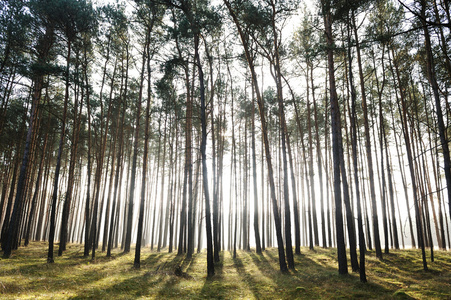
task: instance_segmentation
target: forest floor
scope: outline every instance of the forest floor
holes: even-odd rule
[[[301,255],[295,256],[296,270],[284,275],[279,271],[277,249],[269,249],[259,256],[253,252],[238,251],[237,258],[233,259],[231,252],[225,251],[221,254],[221,262],[215,266],[216,276],[206,279],[206,252],[195,254],[191,260],[164,252],[151,252],[148,247],[142,250],[142,261],[140,270],[133,267],[134,249],[126,255],[116,250],[109,259],[100,250],[95,261],[83,257],[83,246],[71,244],[62,257],[55,257],[55,263],[51,264],[46,263],[47,244],[43,242],[35,242],[26,247],[21,247],[8,259],[0,258],[0,299],[190,299],[306,299],[367,298],[434,299],[451,299],[451,252],[434,251],[435,261],[431,262],[428,252],[429,272],[422,269],[421,251],[415,250],[393,250],[381,260],[375,259],[375,253],[370,251],[367,256],[367,271],[368,283],[360,283],[358,274],[339,275],[337,270],[336,249],[323,249],[319,247],[312,251],[303,247]]]

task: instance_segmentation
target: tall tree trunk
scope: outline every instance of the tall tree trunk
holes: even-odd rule
[[[210,200],[208,176],[206,152],[207,133],[206,126],[207,117],[206,116],[205,91],[204,80],[204,76],[199,54],[199,32],[194,33],[194,46],[195,52],[194,56],[197,67],[199,79],[200,94],[201,104],[201,117],[202,139],[200,150],[201,151],[202,165],[203,184],[205,203],[206,211],[205,209],[206,219],[207,247],[207,271],[208,277],[214,276],[215,272],[214,267],[213,246],[213,242],[211,220],[211,215]]]
[[[215,87],[213,73],[213,62],[207,45],[205,45],[205,50],[209,66],[210,74],[210,100],[209,100],[211,107],[210,115],[211,119],[211,129],[212,151],[212,162],[213,184],[213,231],[214,261],[219,263],[220,259],[219,255],[220,249],[220,234],[219,211],[219,190],[219,182],[217,168],[217,158],[218,158],[216,146],[216,139],[219,134],[215,132],[214,107],[214,99]]]
[[[300,225],[299,216],[298,199],[298,195],[297,191],[296,184],[295,168],[293,162],[293,157],[290,143],[287,143],[287,147],[290,166],[291,178],[293,198],[294,221],[295,231],[295,254],[301,254],[300,247],[301,242],[300,239]],[[299,127],[300,126],[295,97],[294,93],[289,84],[287,80],[283,77],[289,89],[292,96],[293,102],[295,106],[297,123]]]
[[[367,282],[366,274],[365,269],[365,254],[366,250],[364,233],[362,213],[361,202],[359,176],[358,155],[357,144],[358,140],[356,120],[357,119],[356,106],[356,92],[353,80],[352,63],[352,55],[350,45],[350,29],[348,24],[348,42],[349,78],[349,82],[351,93],[351,103],[350,117],[352,137],[351,139],[352,145],[353,169],[354,173],[355,193],[357,206],[358,226],[359,247],[360,255],[360,260],[359,273],[361,282]]]
[[[425,39],[426,61],[426,68],[428,79],[431,85],[435,102],[435,111],[437,115],[437,119],[438,129],[441,145],[444,163],[444,168],[449,206],[449,211],[451,216],[451,163],[449,146],[449,142],[446,135],[446,129],[442,109],[438,85],[435,73],[435,66],[431,43],[431,41],[428,27],[426,23],[426,0],[421,0],[421,16],[420,20],[422,25]]]
[[[58,192],[59,176],[61,164],[61,158],[64,145],[63,145],[65,137],[66,125],[67,108],[69,100],[69,80],[70,68],[71,46],[71,42],[72,41],[68,40],[68,50],[66,60],[66,87],[65,92],[63,113],[62,122],[62,126],[59,144],[59,148],[57,158],[57,162],[55,170],[54,185],[53,193],[52,198],[52,205],[50,219],[49,245],[47,261],[49,264],[54,262],[53,254],[54,242],[55,231],[56,221],[55,223],[56,213],[57,198]]]
[[[136,119],[134,137],[133,153],[131,174],[129,191],[128,200],[128,212],[125,227],[126,225],[125,240],[124,249],[124,253],[130,252],[131,245],[132,229],[134,214],[134,196],[135,192],[136,178],[137,158],[139,149],[140,129],[140,123],[142,104],[142,95],[137,104]],[[146,59],[145,51],[143,51],[142,64],[141,71],[142,69],[140,82],[142,83],[144,75]],[[148,43],[148,41],[145,42]],[[139,88],[142,89],[142,87]]]
[[[242,249],[246,251],[250,251],[249,234],[249,230],[248,232],[249,224],[248,214],[249,210],[248,200],[249,190],[249,184],[248,180],[249,176],[248,174],[249,166],[248,157],[249,159],[248,150],[248,120],[247,115],[244,119],[244,135],[243,137],[244,141],[244,145],[241,146],[244,148],[243,159],[243,167],[242,169],[244,177],[242,181],[242,207],[241,211],[242,217],[242,241],[243,245]]]
[[[411,145],[410,137],[408,128],[407,117],[407,107],[403,90],[400,86],[401,82],[398,68],[396,63],[394,63],[396,73],[394,73],[398,82],[398,86],[394,85],[399,89],[401,103],[398,102],[398,110],[401,117],[403,132],[407,154],[408,159],[411,178],[412,190],[414,198],[414,204],[416,221],[418,244],[421,249],[422,253],[423,266],[424,270],[428,269],[426,260],[425,247],[423,236],[423,227],[419,204],[418,194],[417,181],[415,177],[414,162]],[[394,50],[392,49],[393,58],[394,56]]]
[[[29,244],[29,240],[31,233],[31,227],[35,219],[34,216],[34,211],[35,211],[38,199],[39,188],[41,183],[43,168],[44,160],[46,155],[46,151],[48,143],[48,130],[45,134],[42,150],[41,158],[38,169],[38,174],[36,178],[34,195],[33,196],[32,203],[32,207],[29,214],[28,222],[25,237],[25,241],[24,245],[26,246]],[[47,119],[47,123],[50,124],[49,120],[50,118],[50,114],[49,114]]]
[[[90,233],[90,215],[91,181],[92,170],[91,161],[91,114],[90,99],[89,86],[88,82],[87,67],[84,70],[84,77],[87,91],[86,95],[87,99],[87,114],[88,130],[87,135],[88,133],[87,166],[87,187],[85,205],[85,222],[84,251],[84,257],[89,257]],[[85,52],[85,64],[87,61],[87,56]]]
[[[75,164],[77,159],[78,143],[80,134],[81,124],[81,116],[83,105],[83,97],[79,105],[78,96],[76,96],[73,110],[74,114],[73,130],[71,142],[72,142],[71,148],[68,184],[63,207],[61,227],[60,234],[60,241],[58,253],[58,256],[61,256],[66,249],[66,245],[68,237],[69,218],[70,210],[72,203],[73,192],[74,188]],[[81,111],[77,112],[78,108]]]
[[[307,93],[306,102],[307,108],[307,120],[308,142],[308,154],[309,158],[308,163],[308,174],[310,178],[310,193],[309,202],[311,202],[310,208],[311,210],[309,213],[312,219],[313,232],[313,236],[311,238],[314,242],[315,247],[319,245],[317,217],[316,207],[315,186],[314,172],[313,161],[313,145],[312,130],[311,119],[312,115],[311,108],[309,88],[309,84],[307,83]],[[306,73],[313,72],[313,66],[310,61],[308,63],[309,65],[306,70]],[[311,90],[314,98],[314,86],[312,81]],[[314,81],[310,76],[305,76],[308,83],[309,80]]]
[[[386,76],[384,59],[385,55],[385,45],[383,45],[381,57],[382,75],[382,82],[380,83],[378,78],[377,73],[375,75],[378,93],[379,102],[380,134],[381,167],[383,189],[385,189],[384,167],[383,163],[384,151],[385,148],[386,165],[388,181],[389,193],[391,212],[391,221],[393,229],[393,237],[394,245],[395,249],[399,249],[399,243],[397,223],[395,213],[393,183],[389,158],[388,152],[388,148],[386,132],[386,128],[383,110],[382,99],[383,95],[383,91],[386,83]],[[384,221],[384,235],[389,235],[385,227],[386,225],[386,221]],[[373,65],[376,66],[375,55],[373,55]],[[387,240],[385,252],[388,253]],[[385,206],[383,202],[382,206],[384,207],[384,216],[385,214]]]
[[[262,130],[263,138],[265,146],[265,150],[268,173],[268,178],[270,187],[271,199],[273,206],[273,211],[278,247],[279,262],[280,270],[285,273],[288,270],[283,247],[284,243],[283,243],[281,223],[276,195],[273,171],[267,128],[264,104],[258,86],[258,82],[253,61],[249,51],[248,40],[230,3],[228,0],[223,0],[237,28],[245,53],[246,59],[251,72],[252,82],[255,87],[257,102],[259,108]]]
[[[252,159],[252,172],[253,188],[254,210],[254,218],[253,222],[255,238],[256,252],[258,254],[262,254],[262,250],[261,243],[259,225],[259,212],[257,180],[257,173],[256,156],[255,133],[255,98],[254,96],[255,92],[254,90],[255,88],[252,84],[252,106],[251,113],[252,117],[251,118],[251,137]]]
[[[178,251],[178,255],[184,254],[184,242],[188,234],[188,249],[187,258],[191,258],[193,253],[190,251],[194,249],[194,231],[192,229],[194,225],[191,218],[193,201],[192,174],[193,173],[192,166],[192,113],[193,107],[190,84],[189,67],[187,63],[184,66],[185,77],[184,80],[186,92],[186,111],[185,134],[185,159],[183,188],[180,221]],[[179,58],[182,58],[181,50],[177,38],[176,39],[176,46],[179,54]],[[187,231],[187,226],[191,229]],[[187,210],[187,201],[188,203],[188,212]],[[187,219],[187,212],[189,217]]]
[[[311,73],[310,78],[311,82],[313,106],[314,106],[315,130],[316,145],[317,155],[317,166],[319,179],[320,189],[320,207],[321,211],[322,241],[323,248],[327,247],[326,234],[326,221],[324,207],[324,200],[323,181],[322,160],[321,147],[319,130],[318,117],[318,112],[317,103],[314,91],[315,89],[313,80],[313,65],[310,71]]]
[[[44,75],[39,74],[34,77],[34,85],[33,89],[31,110],[29,126],[26,137],[23,157],[20,169],[20,172],[17,184],[16,194],[13,211],[7,227],[7,236],[3,239],[5,243],[3,256],[7,259],[10,255],[13,247],[13,241],[18,233],[18,222],[20,218],[19,214],[22,214],[19,210],[22,201],[26,177],[29,165],[30,151],[33,147],[32,142],[33,134],[36,130],[35,127],[37,120],[38,108],[41,97],[41,93],[44,79]],[[38,42],[39,48],[38,61],[46,62],[54,41],[54,29],[52,25],[48,24],[45,29],[45,34]],[[10,192],[14,191],[13,186]]]
[[[148,157],[149,128],[150,126],[150,112],[151,96],[150,91],[147,96],[145,118],[144,146],[141,189],[140,205],[138,221],[137,235],[135,251],[134,266],[136,268],[140,268],[141,245],[143,232],[144,215],[145,205],[146,177]],[[143,90],[146,55],[149,61],[150,59],[150,49],[149,45],[150,33],[151,29],[148,28],[143,54],[143,60],[142,71],[140,80],[139,95],[138,100],[141,104],[142,98]],[[151,77],[150,68],[148,64],[148,70],[149,82]]]
[[[167,113],[165,116],[164,126],[163,131],[164,129],[163,138],[163,146],[162,169],[160,198],[160,202],[159,223],[158,240],[157,249],[158,253],[161,250],[162,244],[163,225],[164,211],[164,204],[165,206],[164,195],[165,176],[166,156],[166,145],[167,135],[166,131],[167,117]]]
[[[354,35],[356,46],[357,59],[359,72],[361,93],[362,101],[363,117],[365,137],[365,145],[368,168],[369,173],[368,177],[370,185],[370,192],[372,215],[373,231],[373,235],[374,243],[376,251],[376,257],[382,259],[382,253],[380,239],[379,226],[376,197],[375,188],[374,178],[373,163],[371,145],[370,133],[369,120],[366,96],[366,92],[364,82],[365,82],[364,77],[361,59],[360,48],[354,12],[352,14],[352,20],[354,32]]]
[[[338,99],[335,82],[334,56],[333,52],[334,42],[332,31],[332,19],[330,9],[330,1],[321,0],[324,21],[326,40],[328,47],[327,51],[328,59],[328,66],[330,95],[331,121],[333,160],[334,188],[335,208],[335,213],[336,231],[339,269],[339,274],[348,274],[343,224],[342,205],[340,174],[340,161],[344,158],[340,156],[341,125]]]
[[[101,188],[102,171],[104,164],[104,160],[106,149],[108,133],[112,110],[113,103],[112,98],[112,94],[114,87],[114,81],[116,73],[117,65],[117,60],[114,65],[113,72],[111,79],[110,93],[108,106],[107,113],[107,117],[103,127],[104,129],[101,133],[101,139],[100,146],[98,150],[97,159],[97,164],[95,176],[94,195],[91,211],[90,233],[90,237],[89,241],[92,248],[92,252],[91,255],[92,259],[95,259],[95,251],[97,247],[98,217],[99,199]],[[105,173],[105,177],[107,173],[107,169]]]

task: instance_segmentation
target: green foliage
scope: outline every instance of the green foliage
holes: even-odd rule
[[[183,0],[179,1],[171,0],[163,0],[162,2],[169,8],[175,8],[180,10],[183,14],[178,14],[177,19],[173,19],[173,21],[177,20],[178,24],[177,28],[178,32],[182,37],[189,38],[196,34],[207,35],[211,34],[220,30],[222,24],[221,20],[221,16],[216,8],[211,6],[208,1],[197,1]]]
[[[5,116],[5,122],[3,125],[3,129],[0,135],[0,152],[4,151],[17,143],[19,137],[23,134],[23,130],[25,126],[26,114],[26,103],[25,99],[18,98],[13,100],[10,104]]]
[[[1,8],[0,11],[0,32],[3,32],[0,36],[0,68],[3,72],[4,67],[7,66],[17,65],[21,59],[23,59],[31,37],[30,33],[30,29],[32,18],[29,14],[26,13],[26,9],[23,1],[11,0],[1,0],[0,3]],[[5,74],[1,74],[2,77]]]
[[[318,55],[323,53],[323,49],[321,49],[320,44],[321,41],[320,36],[316,29],[319,24],[318,18],[314,18],[304,7],[303,12],[303,18],[300,26],[298,30],[294,32],[293,38],[290,44],[290,51],[295,59],[300,59],[310,64]]]
[[[346,22],[350,12],[354,11],[367,9],[372,2],[377,2],[374,0],[321,0],[322,6],[322,12],[324,15],[324,11],[331,11],[331,15],[333,22]]]
[[[377,41],[383,44],[388,45],[394,43],[397,39],[394,35],[403,31],[405,16],[403,9],[399,4],[397,7],[393,1],[376,1],[374,8],[369,15],[369,23],[366,29],[366,34],[369,38]],[[402,38],[405,39],[406,35]]]

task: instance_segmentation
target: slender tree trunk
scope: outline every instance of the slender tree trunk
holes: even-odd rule
[[[52,198],[52,208],[50,219],[49,246],[47,261],[49,264],[54,262],[53,254],[54,242],[55,230],[56,222],[55,224],[56,212],[57,198],[58,192],[59,176],[61,164],[61,158],[64,145],[63,145],[65,137],[66,125],[67,108],[69,99],[69,76],[70,68],[71,46],[71,42],[69,39],[68,44],[68,49],[66,61],[66,88],[65,92],[63,113],[61,134],[59,144],[59,148],[57,158],[57,163],[55,171],[54,188]]]
[[[224,4],[226,5],[231,16],[237,28],[243,46],[250,71],[251,71],[252,81],[255,87],[257,102],[259,108],[263,137],[265,146],[265,150],[268,173],[269,185],[270,185],[271,199],[273,206],[273,212],[276,230],[278,249],[280,270],[285,273],[288,269],[285,259],[285,255],[283,245],[281,222],[279,212],[276,195],[272,163],[268,136],[266,119],[264,105],[258,86],[258,82],[253,61],[249,52],[248,40],[242,29],[238,19],[229,1],[228,0],[224,0]]]
[[[257,173],[256,156],[255,133],[255,107],[254,90],[254,86],[252,86],[252,108],[251,131],[251,140],[252,156],[253,188],[254,210],[254,222],[253,222],[255,238],[256,250],[256,254],[262,254],[262,250],[260,237],[259,222],[259,207],[257,181]]]
[[[187,224],[190,229],[192,229],[193,225],[190,216],[192,212],[193,193],[192,186],[192,112],[193,106],[192,101],[189,74],[189,68],[187,64],[184,65],[185,78],[186,100],[186,112],[185,135],[185,158],[184,175],[181,210],[180,219],[179,239],[178,248],[178,255],[184,254],[184,241],[188,233],[188,244],[189,242],[188,250],[194,249],[194,234],[193,230],[187,231]],[[176,40],[176,45],[180,58],[182,58],[180,47],[177,38]],[[192,252],[188,251],[187,258],[192,257]],[[187,201],[188,203],[188,219],[187,216]]]
[[[370,133],[369,120],[366,96],[366,92],[364,82],[365,82],[364,77],[361,59],[360,48],[359,40],[358,39],[357,28],[355,20],[354,11],[352,14],[352,21],[354,30],[354,34],[356,46],[357,59],[359,71],[360,82],[362,102],[363,116],[365,139],[366,156],[368,162],[368,166],[370,189],[371,206],[372,212],[373,234],[374,241],[376,252],[376,257],[382,259],[382,253],[380,239],[379,226],[376,197],[375,191],[374,176],[372,155]]]
[[[147,99],[145,117],[144,147],[142,173],[142,175],[140,205],[138,221],[138,227],[136,243],[135,251],[134,268],[140,268],[141,245],[142,239],[143,228],[144,218],[145,200],[146,182],[146,177],[148,157],[149,128],[150,126],[150,116],[151,94],[148,92]],[[148,28],[143,54],[143,62],[141,76],[140,80],[139,95],[138,100],[140,104],[142,101],[143,88],[144,82],[145,62],[146,53],[148,58],[150,61],[150,50],[149,43],[151,28]],[[151,75],[149,67],[148,73],[149,79]]]
[[[33,147],[32,142],[33,136],[32,136],[35,131],[36,120],[38,112],[37,111],[41,97],[44,75],[36,75],[34,82],[30,120],[26,138],[23,157],[20,169],[19,177],[17,183],[16,195],[14,204],[14,208],[6,228],[7,235],[1,240],[5,242],[5,246],[2,247],[4,251],[3,255],[6,259],[10,256],[13,246],[13,241],[18,233],[18,222],[20,218],[19,214],[22,214],[19,210],[22,201],[26,177],[29,165],[30,151]],[[50,24],[46,26],[44,36],[38,41],[40,50],[38,61],[46,61],[54,41],[54,27]],[[14,191],[12,183],[11,194]],[[2,233],[5,226],[5,222],[2,227]]]
[[[366,250],[364,233],[362,213],[361,202],[359,177],[358,156],[357,144],[358,140],[356,121],[357,117],[356,108],[356,92],[353,80],[352,63],[352,55],[350,45],[350,38],[349,25],[348,28],[348,40],[349,48],[348,46],[349,74],[349,82],[351,93],[351,103],[350,117],[352,137],[352,147],[353,167],[354,173],[355,193],[357,206],[358,226],[359,247],[360,255],[360,260],[359,273],[361,282],[367,282],[366,274],[365,269],[365,254]]]
[[[90,235],[89,237],[90,231],[90,203],[91,193],[90,195],[92,169],[91,162],[91,118],[90,97],[88,79],[87,73],[87,69],[85,67],[84,72],[84,76],[86,84],[87,94],[86,92],[87,102],[87,109],[88,135],[87,172],[87,187],[85,205],[85,225],[84,248],[84,258],[89,256]],[[85,60],[87,60],[86,53],[85,54]]]
[[[46,153],[46,151],[48,143],[48,130],[45,134],[44,140],[42,148],[42,153],[41,158],[38,169],[38,173],[37,178],[35,184],[35,189],[32,201],[32,207],[29,214],[28,222],[25,237],[25,241],[24,245],[26,246],[29,244],[29,240],[31,233],[30,234],[32,224],[35,219],[34,215],[34,211],[35,211],[38,199],[39,188],[41,183],[43,168],[45,167],[43,166]],[[49,117],[47,119],[48,125],[49,123],[50,115],[49,113]]]
[[[315,185],[313,162],[313,144],[311,119],[312,117],[310,98],[310,93],[307,91],[307,104],[307,120],[308,142],[308,154],[309,158],[308,163],[308,174],[310,178],[310,197],[311,207],[310,205],[311,210],[310,214],[312,217],[313,232],[313,236],[311,237],[314,241],[314,245],[317,246],[319,245],[318,231],[317,216],[316,208]],[[313,67],[310,61],[308,66],[306,72],[313,71]],[[306,79],[307,81],[312,80],[314,79],[307,75]],[[313,95],[314,91],[314,86],[312,81],[311,89]],[[308,83],[307,85],[307,90],[309,89]]]
[[[444,121],[438,85],[435,73],[435,66],[431,43],[429,31],[426,21],[426,0],[421,0],[421,16],[420,20],[422,24],[425,39],[426,61],[426,66],[428,78],[432,89],[435,102],[435,110],[437,117],[438,130],[440,139],[444,164],[444,170],[447,188],[447,192],[449,205],[449,211],[451,216],[451,165],[450,152],[446,132],[445,122]]]
[[[167,113],[165,116],[164,126],[163,131],[164,129],[163,138],[163,146],[162,169],[160,199],[159,225],[158,238],[157,251],[160,252],[162,245],[163,223],[163,218],[164,218],[163,214],[165,202],[164,199],[164,192],[165,178],[164,173],[165,175],[166,157],[166,143],[167,135],[166,131],[167,117]]]
[[[333,154],[333,162],[335,210],[336,233],[337,241],[338,258],[339,270],[339,274],[348,274],[344,235],[342,209],[341,187],[340,176],[340,161],[344,158],[340,156],[341,123],[337,92],[336,91],[333,47],[334,43],[332,31],[332,23],[330,2],[326,0],[321,0],[325,29],[326,40],[328,47],[327,51],[328,59],[329,80],[330,96],[331,118],[331,122]]]
[[[207,45],[205,45],[205,49],[207,58],[209,64],[210,76],[210,98],[209,100],[211,107],[210,115],[211,119],[211,129],[212,151],[212,162],[213,184],[213,231],[214,261],[219,263],[220,259],[219,257],[220,247],[220,234],[219,211],[219,190],[219,182],[217,170],[217,157],[218,159],[216,144],[216,139],[219,134],[215,132],[214,107],[214,99],[215,87],[213,75],[213,62]]]
[[[249,177],[248,172],[249,168],[248,155],[248,117],[245,117],[244,122],[244,135],[243,137],[244,141],[244,145],[240,146],[244,148],[243,152],[243,167],[242,169],[244,177],[242,183],[242,207],[241,211],[242,219],[242,237],[243,249],[246,251],[250,251],[249,234],[248,228],[249,224],[248,214],[249,210],[248,199],[249,191],[248,187],[249,187],[248,179]]]
[[[411,177],[412,190],[414,198],[414,202],[416,222],[418,242],[422,252],[423,267],[425,271],[428,269],[426,259],[425,248],[423,236],[423,227],[419,204],[417,182],[415,177],[414,162],[412,151],[407,121],[407,107],[406,102],[404,98],[404,93],[399,85],[398,87],[400,90],[400,97],[401,103],[398,102],[398,110],[400,114],[403,127],[403,131],[409,166]],[[398,67],[394,63],[396,72],[395,75],[399,84],[401,83]],[[394,52],[392,48],[392,53]]]
[[[287,143],[288,152],[290,167],[293,198],[294,221],[295,225],[295,254],[301,254],[300,247],[301,242],[300,237],[300,223],[299,216],[298,199],[298,195],[296,185],[296,178],[294,170],[293,157],[292,155],[291,144]],[[295,109],[297,123],[299,130],[301,130],[300,125],[300,121],[294,93],[285,77],[281,77],[285,80],[290,91]]]
[[[204,80],[204,76],[199,54],[199,34],[197,31],[194,35],[194,46],[195,52],[194,56],[197,67],[199,79],[200,92],[201,106],[201,117],[202,139],[200,151],[201,151],[202,165],[203,185],[205,201],[205,205],[207,241],[207,271],[208,277],[214,276],[215,272],[214,268],[213,245],[213,239],[212,235],[210,199],[208,177],[206,150],[207,135],[206,124],[207,119],[206,115],[205,92]]]
[[[138,99],[137,105],[136,120],[134,136],[133,156],[132,161],[132,166],[128,199],[128,213],[126,221],[125,243],[124,246],[124,253],[130,252],[131,245],[132,229],[134,214],[134,196],[135,192],[136,178],[137,158],[139,149],[140,129],[140,123],[142,104],[142,99]],[[144,51],[142,59],[142,69],[141,78],[140,82],[143,82],[143,78],[144,74],[146,58],[145,51]],[[145,42],[148,43],[148,41]]]
[[[102,173],[104,162],[104,158],[106,149],[109,126],[112,110],[113,103],[112,98],[112,94],[114,87],[114,81],[116,73],[117,66],[117,62],[115,62],[113,72],[111,79],[110,95],[109,100],[107,112],[107,117],[105,123],[104,129],[101,133],[101,141],[99,150],[97,156],[97,164],[95,176],[95,182],[94,197],[91,210],[91,214],[92,218],[90,224],[90,237],[89,242],[92,248],[91,256],[94,261],[95,257],[95,251],[97,247],[97,244],[98,219],[99,198],[101,189],[101,185]],[[105,175],[105,177],[107,173],[107,169]]]
[[[60,233],[60,242],[59,247],[58,256],[61,256],[66,249],[66,245],[68,237],[68,233],[70,208],[72,204],[72,200],[74,187],[75,164],[77,159],[78,143],[80,134],[81,124],[81,116],[83,105],[83,97],[79,105],[78,97],[75,97],[75,101],[73,110],[74,114],[73,130],[72,135],[72,143],[71,148],[68,184],[63,207],[61,228]],[[77,114],[78,107],[80,105],[80,110]]]

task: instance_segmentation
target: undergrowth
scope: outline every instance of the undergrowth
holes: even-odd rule
[[[295,256],[296,269],[284,274],[279,271],[277,249],[266,250],[262,256],[252,252],[238,251],[236,259],[226,250],[221,255],[221,261],[215,265],[215,275],[211,278],[206,277],[206,252],[195,254],[192,259],[188,260],[173,253],[151,251],[147,248],[142,250],[141,269],[133,268],[134,250],[125,255],[118,250],[114,251],[111,258],[107,258],[104,253],[98,252],[95,260],[83,257],[83,246],[70,244],[63,256],[55,258],[55,263],[51,264],[46,263],[47,243],[35,242],[14,252],[10,259],[0,259],[0,298],[5,299],[332,299],[342,298],[423,299],[451,299],[451,253],[443,251],[435,251],[435,262],[428,261],[429,271],[422,270],[421,253],[417,250],[393,250],[381,260],[375,258],[375,253],[368,252],[366,264],[368,283],[360,283],[358,274],[339,275],[337,270],[336,249],[328,249],[318,248],[314,250],[302,249],[302,254]]]

